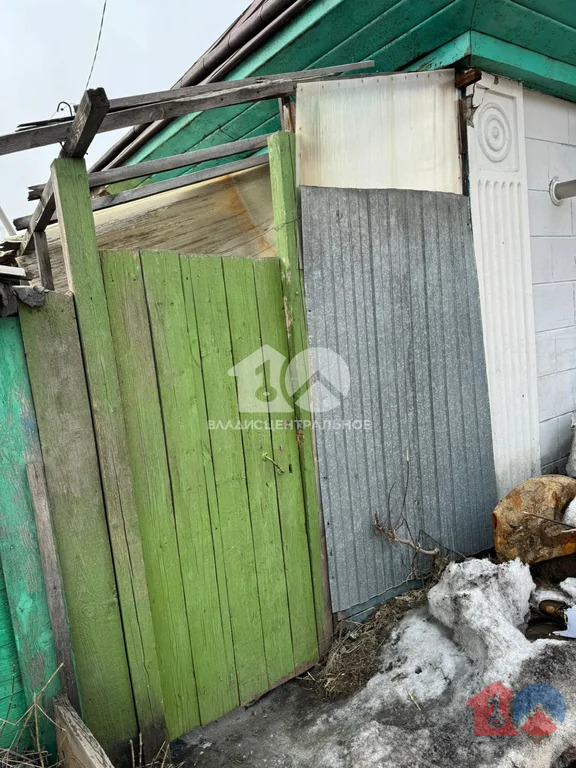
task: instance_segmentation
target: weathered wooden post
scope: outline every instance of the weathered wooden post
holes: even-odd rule
[[[146,759],[151,759],[166,740],[166,733],[160,680],[131,470],[128,459],[127,442],[117,370],[92,210],[86,168],[83,158],[58,158],[53,162],[51,177],[60,227],[66,272],[70,289],[74,294],[95,433],[127,651],[139,729],[142,733]]]
[[[300,238],[299,227],[300,215],[295,163],[295,133],[279,132],[269,137],[268,142],[271,184],[277,254],[280,259],[289,353],[291,360],[308,347],[302,271],[300,265]],[[307,518],[307,528],[314,592],[317,630],[321,654],[329,644],[332,632],[332,618],[330,609],[326,565],[326,555],[321,521],[313,432],[310,422],[311,414],[303,412],[296,402],[294,406],[296,417],[302,424],[299,440],[301,469]]]

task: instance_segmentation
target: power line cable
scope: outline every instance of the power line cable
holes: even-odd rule
[[[102,11],[98,36],[95,50],[90,70],[86,84],[84,90],[87,90],[90,82],[98,54],[106,11],[107,4],[107,0],[104,0]]]

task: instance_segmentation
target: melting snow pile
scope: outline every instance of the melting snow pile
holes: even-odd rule
[[[277,765],[313,765],[319,768],[365,768],[453,766],[504,768],[567,768],[576,757],[576,748],[568,755],[576,739],[576,642],[546,639],[530,643],[519,628],[527,614],[534,585],[528,567],[516,561],[499,566],[482,559],[449,565],[439,584],[430,590],[428,606],[408,613],[382,649],[381,669],[359,693],[298,734],[279,734],[284,754],[290,759]],[[564,697],[567,706],[566,719],[553,734],[538,742],[522,731],[516,736],[474,736],[474,710],[465,703],[487,685],[499,680],[516,693],[528,684],[539,683],[556,687]]]

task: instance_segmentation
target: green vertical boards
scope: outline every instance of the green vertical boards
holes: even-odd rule
[[[0,347],[2,359],[2,373],[0,383],[0,552],[25,698],[28,706],[33,703],[35,694],[40,693],[57,670],[57,662],[36,535],[34,516],[26,475],[26,463],[40,458],[40,450],[19,322],[17,318],[0,319]],[[55,734],[51,722],[42,717],[40,724],[40,742],[50,750],[55,746]],[[59,690],[59,682],[56,676],[45,691],[42,699],[45,706]]]
[[[142,253],[142,262],[162,410],[180,556],[181,576],[185,595],[201,722],[206,723],[232,709],[239,703],[216,493],[208,429],[193,296],[188,274],[182,275],[179,255],[174,253]]]
[[[102,258],[105,287],[118,370],[139,521],[164,702],[165,715],[170,737],[177,737],[199,724],[196,690],[189,635],[188,618],[181,574],[181,567],[163,425],[139,253],[107,253]]]
[[[249,701],[269,686],[267,675],[253,538],[252,534],[242,439],[238,429],[212,429],[210,435],[222,539],[238,685],[241,701]],[[221,258],[197,257],[187,260],[193,290],[208,417],[209,421],[235,424],[239,419],[238,405],[234,378],[226,373],[234,366]]]
[[[137,736],[137,726],[119,609],[87,389],[72,295],[48,292],[43,307],[33,309],[20,305],[20,318],[47,480],[50,508],[62,574],[83,715],[86,723],[113,759],[118,759],[127,748],[128,740]]]
[[[253,413],[240,411],[241,420],[253,419],[254,427],[240,431],[245,466],[253,544],[256,557],[256,572],[268,679],[271,684],[282,678],[293,664],[290,622],[284,567],[276,482],[277,466],[274,461],[271,437],[262,417],[268,417],[268,411]],[[265,370],[257,302],[252,261],[245,259],[224,259],[223,264],[233,360],[235,366],[256,353],[255,367]],[[237,397],[239,407],[242,408],[241,399]]]
[[[95,434],[127,654],[139,728],[142,734],[145,754],[151,759],[165,741],[166,734],[160,677],[143,555],[119,380],[91,206],[85,162],[77,159],[59,158],[52,163],[52,177],[66,269],[74,295]]]
[[[225,259],[215,256],[183,256],[173,253],[109,253],[101,254],[106,301],[117,369],[158,655],[167,726],[171,737],[178,736],[198,723],[205,723],[257,696],[318,657],[314,602],[297,436],[289,404],[283,413],[271,413],[266,401],[257,413],[243,412],[236,367],[248,358],[257,370],[264,361],[263,347],[268,344],[287,366],[288,349],[278,260]],[[265,425],[281,417],[277,432]],[[251,422],[245,430],[237,425]]]

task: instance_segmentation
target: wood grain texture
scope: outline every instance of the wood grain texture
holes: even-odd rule
[[[109,758],[100,744],[82,721],[77,712],[71,704],[67,697],[61,696],[55,701],[55,720],[57,729],[58,751],[58,756],[65,768],[113,768]]]
[[[139,253],[108,252],[102,254],[102,266],[109,314],[116,357],[139,522],[156,643],[167,727],[170,738],[179,737],[200,723],[188,623],[196,617],[188,616],[182,580],[182,565],[173,506],[162,416],[157,385],[155,365]]]
[[[58,668],[44,583],[33,510],[26,475],[26,463],[40,458],[40,449],[18,317],[0,320],[0,348],[2,352],[2,374],[0,380],[0,472],[2,479],[0,486],[0,554],[8,598],[26,703],[31,707],[35,697],[46,685]],[[55,732],[51,722],[43,716],[40,720],[40,736],[42,744],[52,752],[55,747]],[[50,712],[52,698],[61,688],[56,676],[42,695],[43,706]]]
[[[299,210],[296,181],[295,158],[295,134],[279,132],[269,138],[268,145],[277,255],[280,261],[289,354],[291,359],[307,348],[307,335],[302,276],[299,267]],[[325,547],[323,539],[313,432],[308,426],[303,431],[299,443],[301,468],[306,509],[308,541],[314,591],[317,630],[321,651],[325,648],[332,634],[332,627]],[[306,412],[302,414],[296,404],[295,409],[296,418],[309,420],[310,414]]]
[[[95,430],[103,488],[133,690],[139,727],[143,737],[146,755],[153,757],[166,738],[160,679],[131,470],[128,459],[128,450],[120,390],[96,237],[91,209],[86,169],[83,160],[58,158],[52,164],[52,177],[62,236],[64,256],[69,282],[75,294],[77,314]]]
[[[175,253],[144,252],[141,256],[165,432],[183,585],[186,599],[187,623],[193,654],[201,722],[208,723],[239,704],[219,518],[208,428],[194,304],[189,274],[182,276],[179,256]]]
[[[268,684],[253,540],[249,513],[245,466],[242,454],[242,439],[237,429],[210,429],[210,435],[220,522],[237,675],[241,701],[248,701],[266,689]],[[237,423],[239,416],[234,378],[223,374],[233,366],[229,327],[221,259],[212,257],[191,257],[183,260],[183,270],[188,267],[193,289],[203,376],[206,383],[205,389],[208,420]]]
[[[122,626],[94,435],[73,296],[48,292],[43,307],[36,309],[20,306],[20,318],[44,461],[52,519],[62,574],[83,715],[87,723],[114,760],[125,759],[128,741],[137,735],[137,725]]]
[[[290,621],[280,525],[276,484],[277,467],[273,462],[273,450],[270,432],[265,423],[269,417],[266,400],[263,400],[263,412],[239,412],[240,419],[253,420],[254,426],[241,431],[256,570],[269,686],[294,669]],[[249,381],[262,382],[262,390],[267,388],[261,371],[268,369],[261,349],[262,343],[252,259],[224,259],[223,265],[233,361],[235,366],[251,356],[253,363]],[[280,316],[281,328],[284,320]],[[265,324],[270,318],[264,317]],[[304,554],[307,560],[306,548]]]
[[[0,728],[0,747],[5,748],[10,747],[14,740],[19,734],[21,729],[19,721],[25,713],[27,709],[11,617],[3,571],[0,564],[0,717],[2,721]],[[31,748],[32,744],[29,733],[26,733],[20,741],[20,748],[25,749]]]
[[[48,500],[44,467],[41,461],[27,463],[26,468],[28,482],[35,516],[36,530],[51,623],[58,664],[61,665],[60,676],[62,690],[74,704],[76,710],[80,708],[69,629],[60,568],[54,537]]]
[[[275,472],[282,539],[284,567],[290,613],[291,633],[295,667],[314,660],[318,657],[318,641],[316,629],[310,554],[308,544],[303,482],[299,458],[298,436],[294,424],[294,412],[274,413],[276,428],[271,431],[273,459],[283,471]],[[253,264],[258,305],[262,344],[272,347],[288,359],[289,354],[283,308],[284,304],[278,260],[259,260]],[[289,405],[294,407],[293,400],[285,393]],[[280,428],[282,421],[285,426]]]

